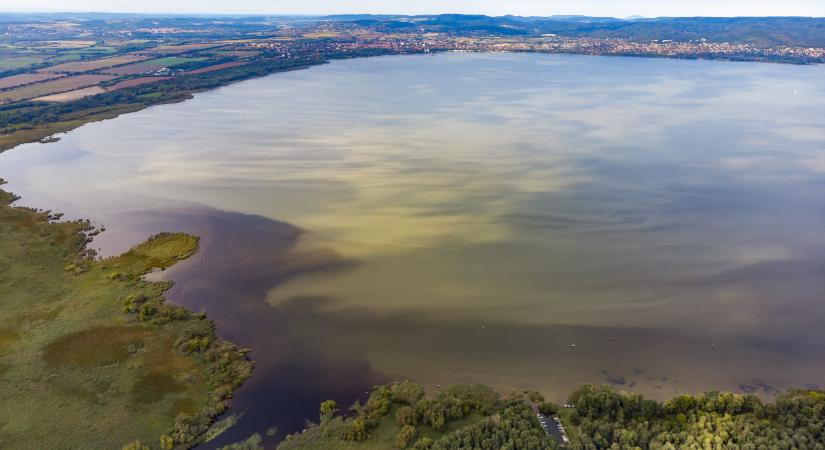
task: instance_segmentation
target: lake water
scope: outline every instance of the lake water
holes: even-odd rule
[[[70,217],[88,217],[108,228],[92,245],[106,255],[121,252],[156,231],[188,231],[203,237],[201,253],[163,274],[176,282],[168,298],[215,318],[223,336],[251,348],[258,363],[255,375],[238,393],[233,411],[244,414],[237,426],[213,445],[278,426],[282,436],[316,415],[318,402],[329,397],[347,405],[376,383],[407,377],[436,390],[439,385],[479,381],[503,390],[536,389],[559,401],[581,383],[607,383],[658,398],[710,389],[756,392],[768,396],[786,388],[825,386],[825,108],[825,67],[604,57],[455,53],[351,60],[239,83],[199,95],[183,103],[156,107],[72,131],[56,143],[24,145],[0,155],[0,174],[27,205],[63,211]]]

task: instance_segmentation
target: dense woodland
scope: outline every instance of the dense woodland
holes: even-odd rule
[[[583,386],[570,396],[571,408],[561,408],[544,400],[539,393],[515,393],[503,398],[489,388],[479,385],[455,386],[427,399],[420,386],[406,382],[376,388],[363,405],[357,403],[346,413],[339,416],[336,402],[328,401],[321,404],[321,423],[310,425],[304,432],[288,437],[279,450],[305,449],[410,448],[417,450],[488,450],[511,449],[540,450],[563,448],[541,428],[534,409],[561,417],[571,438],[570,449],[825,449],[825,393],[820,391],[791,391],[766,404],[754,395],[713,392],[693,396],[685,395],[661,402],[646,399],[637,394],[616,392],[610,387]]]
[[[356,403],[343,416],[336,416],[338,406],[329,400],[321,405],[320,423],[310,425],[306,431],[289,437],[279,446],[280,450],[303,449],[404,448],[441,450],[456,449],[512,450],[519,449],[558,449],[557,443],[546,436],[530,406],[521,395],[513,395],[503,398],[489,387],[477,384],[456,386],[445,390],[430,398],[425,397],[421,387],[408,381],[390,385],[377,387],[364,404]]]
[[[585,386],[574,393],[570,400],[576,407],[570,421],[580,429],[581,439],[574,442],[574,448],[589,449],[609,448],[624,449],[642,448],[735,449],[825,449],[825,393],[818,391],[791,391],[764,405],[757,396],[714,392],[694,396],[684,395],[661,403],[645,399],[637,394],[620,394],[607,387]]]

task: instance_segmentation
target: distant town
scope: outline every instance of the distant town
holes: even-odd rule
[[[452,15],[426,16],[240,17],[181,17],[75,13],[71,14],[0,14],[0,151],[24,142],[41,140],[88,122],[109,118],[159,103],[185,100],[195,92],[211,89],[228,83],[281,71],[303,68],[341,58],[452,51],[475,52],[519,52],[728,60],[802,64],[825,63],[825,36],[819,31],[825,24],[825,19],[803,18],[692,18],[625,20],[606,18],[572,17],[529,18]]]
[[[761,48],[746,43],[710,42],[704,39],[698,41],[680,42],[669,40],[654,40],[647,42],[635,42],[629,39],[611,38],[572,38],[550,35],[532,38],[492,37],[467,37],[443,35],[357,35],[335,34],[335,38],[330,37],[322,41],[297,42],[293,40],[262,40],[243,44],[253,48],[265,48],[280,51],[284,57],[307,51],[316,51],[320,49],[346,52],[361,49],[380,49],[398,53],[413,52],[448,51],[495,52],[529,52],[676,58],[695,59],[715,59],[801,63],[825,62],[825,47],[783,47]]]

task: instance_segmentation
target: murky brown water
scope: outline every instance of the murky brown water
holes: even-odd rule
[[[109,229],[94,242],[106,253],[120,252],[157,230],[188,231],[202,236],[202,252],[165,275],[177,281],[169,298],[217,319],[222,334],[252,348],[259,370],[238,395],[236,411],[247,413],[226,440],[276,425],[289,432],[315,413],[318,401],[331,396],[345,403],[377,382],[405,376],[431,386],[476,380],[504,389],[538,388],[559,400],[581,382],[608,383],[657,397],[708,389],[744,390],[767,394],[793,386],[825,385],[825,155],[825,67],[568,56],[446,54],[346,61],[224,87],[184,103],[157,107],[72,131],[59,143],[26,145],[0,155],[0,173],[27,204],[91,218]]]

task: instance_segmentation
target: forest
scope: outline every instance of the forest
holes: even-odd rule
[[[488,387],[476,384],[454,386],[427,398],[419,385],[405,381],[375,388],[364,404],[358,403],[341,413],[333,400],[321,403],[320,421],[289,437],[279,446],[279,450],[411,448],[416,450],[503,449],[539,450],[561,448],[592,449],[823,449],[825,440],[825,393],[820,391],[789,391],[766,404],[755,395],[718,392],[679,396],[662,402],[646,399],[639,394],[619,392],[607,386],[584,385],[571,394],[568,404],[562,407],[546,401],[540,393],[525,391],[502,396]],[[560,418],[570,436],[571,443],[564,445],[546,434],[539,421],[536,411]]]
[[[570,421],[580,432],[580,440],[574,442],[573,448],[586,449],[615,448],[619,449],[650,448],[674,449],[679,448],[694,449],[825,449],[825,393],[818,391],[790,391],[765,404],[756,395],[721,392],[711,392],[699,395],[684,395],[661,402],[647,400],[637,394],[619,393],[607,387],[584,386],[571,395],[570,401],[575,407]]]

